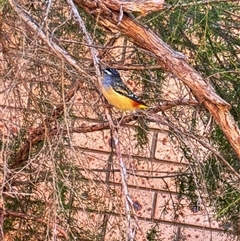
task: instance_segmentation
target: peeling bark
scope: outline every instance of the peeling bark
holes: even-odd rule
[[[160,10],[164,8],[164,0],[105,0],[104,3],[107,7],[113,10],[119,11],[123,10],[125,12],[136,12],[140,13],[140,15],[144,16],[151,12],[155,12]]]

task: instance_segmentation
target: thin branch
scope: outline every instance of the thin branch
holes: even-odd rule
[[[192,175],[192,173],[185,171],[180,173],[177,172],[155,171],[150,170],[138,171],[141,172],[152,174],[156,173],[159,174],[167,174],[165,175],[157,176],[149,175],[145,175],[137,174],[137,173],[130,170],[126,169],[126,173],[129,175],[136,177],[138,177],[148,179],[161,179],[172,178],[182,176],[187,176]],[[106,173],[108,172],[113,173],[117,173],[121,172],[121,169],[113,169],[109,170],[103,169],[83,168],[79,168],[78,171],[85,171],[98,172],[102,172]]]
[[[193,100],[177,100],[173,101],[168,101],[160,106],[149,108],[150,109],[144,112],[147,115],[160,112],[161,111],[165,111],[177,106],[183,105],[196,106],[200,104],[197,101]],[[106,130],[111,128],[111,123],[110,125],[108,121],[103,123],[95,124],[87,126],[69,128],[69,132],[72,133],[86,133],[98,131]],[[44,136],[47,135],[50,137],[52,137],[58,134],[65,134],[67,133],[65,129],[57,128],[53,128],[47,133],[39,133],[39,135],[33,136],[35,137],[31,140],[33,144],[44,139]],[[133,113],[135,114],[130,114],[123,117],[124,118],[121,117],[115,120],[111,120],[112,125],[115,126],[119,123],[120,119],[121,120],[121,124],[124,125],[131,123],[133,121],[137,120],[139,117],[139,113]]]
[[[176,126],[165,119],[163,118],[165,117],[159,117],[161,116],[157,115],[151,114],[153,115],[149,115],[147,119],[156,123],[159,123],[167,125],[174,130],[174,133],[178,133],[189,138],[191,138],[195,140],[199,143],[204,147],[210,151],[220,159],[224,165],[228,168],[230,172],[236,176],[239,181],[240,179],[240,174],[236,172],[236,171],[227,161],[213,146],[206,141],[206,139],[203,140],[202,137],[198,136],[196,136],[186,131],[182,131]]]
[[[14,163],[11,166],[11,168],[17,167],[21,163],[27,160],[29,155],[30,147],[35,144],[39,143],[39,142],[44,140],[47,136],[48,138],[52,138],[57,135],[62,134],[62,135],[70,133],[85,133],[111,129],[111,126],[115,128],[115,127],[121,118],[122,125],[128,124],[133,121],[138,119],[139,113],[127,115],[114,121],[111,118],[110,113],[106,113],[107,118],[108,122],[96,124],[88,126],[69,128],[68,130],[59,128],[52,128],[51,130],[47,130],[46,127],[55,120],[61,116],[64,108],[63,103],[55,107],[51,115],[44,120],[43,124],[41,124],[36,128],[32,130],[28,137],[22,145],[16,154],[14,159]],[[173,107],[181,105],[189,105],[193,106],[198,105],[197,101],[184,99],[182,100],[169,101],[165,103],[158,107],[150,108],[149,111],[145,112],[147,115],[159,112],[160,111],[164,111]],[[75,85],[67,94],[65,97],[65,102],[68,102],[72,98],[79,87],[79,85]]]
[[[50,38],[51,34],[49,33],[45,33],[39,25],[35,22],[33,20],[30,14],[26,11],[19,5],[13,0],[9,0],[10,5],[17,14],[33,32],[34,32],[46,43],[48,47],[50,47],[55,54],[61,59],[63,59],[72,66],[80,73],[86,76],[91,77],[84,70],[79,67],[80,66],[78,62],[70,56],[68,52],[55,43],[54,43],[52,38]]]
[[[66,239],[69,239],[69,237],[67,233],[63,228],[58,225],[57,225],[54,223],[50,223],[49,220],[45,221],[44,218],[40,217],[35,217],[31,215],[29,215],[25,213],[13,211],[7,210],[3,210],[4,216],[10,216],[17,217],[22,219],[29,220],[40,223],[44,225],[46,225],[50,226],[53,230],[55,229],[62,235],[57,235],[63,237]]]
[[[93,44],[93,41],[91,36],[88,32],[87,30],[84,22],[80,16],[78,11],[75,5],[72,0],[67,0],[67,2],[71,8],[72,11],[75,19],[78,23],[82,30],[85,36],[87,42],[90,47],[92,58],[95,68],[96,74],[99,76],[101,76],[101,73],[99,69],[99,63],[98,54],[96,49]]]
[[[131,200],[129,195],[127,183],[127,172],[126,167],[124,163],[120,147],[119,139],[118,135],[118,131],[113,123],[111,115],[110,110],[109,108],[105,108],[105,114],[107,118],[109,125],[111,129],[112,134],[112,138],[114,142],[114,145],[116,149],[117,158],[120,169],[121,177],[121,181],[123,194],[124,198],[125,210],[127,220],[126,231],[127,235],[128,233],[128,238],[127,240],[131,241],[133,240],[132,231],[131,217],[130,206],[129,200]]]
[[[33,129],[34,130],[29,131],[29,134],[27,138],[23,143],[18,151],[13,158],[14,160],[13,164],[9,167],[12,168],[16,167],[20,164],[28,159],[30,151],[31,146],[43,140],[47,137],[53,137],[50,135],[48,135],[51,131],[47,129],[50,128],[50,124],[60,117],[63,113],[64,109],[64,103],[70,101],[72,97],[73,97],[80,86],[77,82],[68,92],[65,96],[65,99],[63,104],[59,104],[58,106],[54,107],[51,114],[47,117],[45,119],[38,127]],[[54,129],[58,131],[54,133],[55,136],[58,132],[59,134],[59,129]]]

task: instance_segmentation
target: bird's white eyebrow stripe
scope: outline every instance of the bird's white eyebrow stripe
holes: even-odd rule
[[[106,69],[105,68],[104,72],[109,75],[112,75],[112,72]]]

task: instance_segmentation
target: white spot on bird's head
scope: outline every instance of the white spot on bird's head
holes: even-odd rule
[[[112,74],[111,70],[108,68],[107,69],[103,69],[103,72],[106,74],[111,76]]]
[[[102,69],[105,74],[109,76],[111,76],[120,77],[119,73],[116,69],[112,68],[104,68],[106,69]]]

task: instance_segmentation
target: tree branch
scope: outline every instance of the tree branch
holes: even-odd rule
[[[59,233],[58,236],[61,236],[65,238],[66,239],[70,238],[69,237],[67,233],[63,228],[59,226],[54,223],[50,223],[49,221],[45,221],[44,218],[35,217],[31,215],[29,215],[25,213],[13,211],[8,210],[4,210],[6,211],[3,211],[4,216],[11,216],[20,218],[25,220],[29,220],[40,223],[44,225],[46,225],[50,226],[54,231],[55,228],[58,233]],[[1,213],[1,209],[0,211]]]

